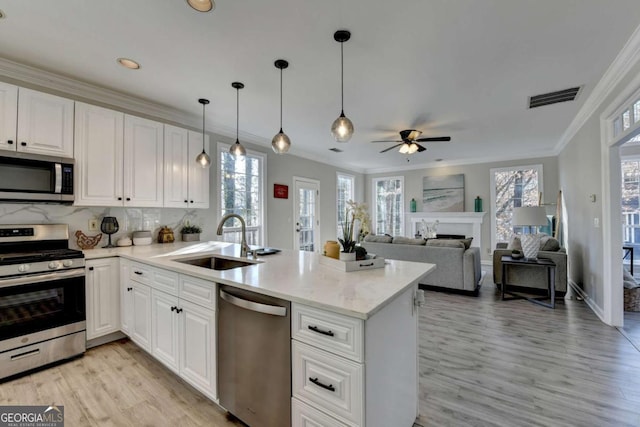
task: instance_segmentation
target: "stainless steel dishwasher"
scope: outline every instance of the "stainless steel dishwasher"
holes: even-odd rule
[[[251,427],[289,427],[291,423],[291,361],[290,302],[235,288],[221,285],[219,290],[218,335],[218,387],[220,403],[226,410]]]

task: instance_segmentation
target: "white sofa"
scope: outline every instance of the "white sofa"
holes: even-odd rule
[[[482,277],[480,251],[478,247],[468,247],[471,239],[462,239],[468,242],[457,239],[432,239],[425,241],[421,239],[411,239],[402,237],[374,236],[368,235],[361,244],[368,252],[387,259],[392,259],[432,263],[436,265],[436,269],[424,278],[420,285],[431,287],[452,289],[470,292],[477,295]]]

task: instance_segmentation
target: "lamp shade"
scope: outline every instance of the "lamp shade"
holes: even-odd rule
[[[518,207],[514,208],[512,222],[512,226],[543,226],[547,225],[547,221],[546,210],[544,206],[529,206],[525,207]]]

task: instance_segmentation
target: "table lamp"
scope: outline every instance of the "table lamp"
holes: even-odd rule
[[[547,225],[547,220],[546,211],[544,206],[529,206],[525,207],[518,207],[514,208],[512,220],[512,226],[517,227],[529,227],[529,233],[527,234],[522,233],[520,237],[523,253],[525,258],[537,258],[537,254],[539,250],[540,242],[540,237],[537,233],[537,227]]]

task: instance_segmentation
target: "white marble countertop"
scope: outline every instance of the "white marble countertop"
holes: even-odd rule
[[[157,244],[106,249],[93,249],[83,251],[87,260],[117,256],[204,279],[320,308],[363,319],[368,318],[407,288],[418,283],[421,278],[436,268],[434,264],[392,260],[386,260],[385,267],[356,272],[344,272],[319,262],[322,255],[315,253],[285,250],[277,254],[249,259],[254,265],[222,271],[218,271],[183,263],[178,261],[213,254],[239,258],[240,245],[222,242],[211,241],[207,242],[178,242],[170,244]]]

